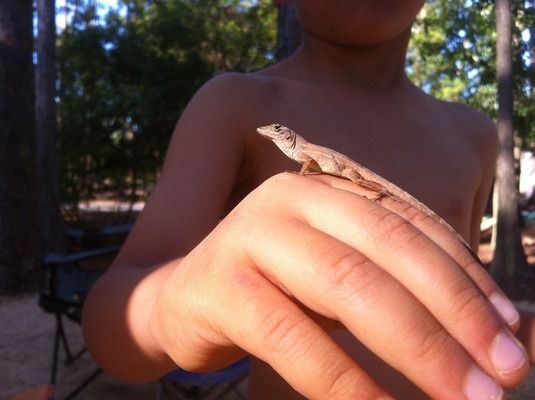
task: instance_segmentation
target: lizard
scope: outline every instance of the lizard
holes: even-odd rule
[[[347,179],[374,193],[372,200],[378,201],[384,197],[389,197],[397,201],[405,202],[434,220],[444,227],[460,241],[473,257],[475,261],[482,265],[481,260],[462,236],[446,221],[427,206],[412,195],[393,183],[348,157],[331,149],[310,143],[290,128],[280,124],[276,123],[266,126],[258,127],[257,132],[262,136],[272,141],[286,156],[302,165],[300,174],[318,172]]]

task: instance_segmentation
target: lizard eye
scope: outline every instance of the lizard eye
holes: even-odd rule
[[[275,124],[274,123],[273,128],[276,132],[279,132],[281,130],[282,126],[279,124]]]

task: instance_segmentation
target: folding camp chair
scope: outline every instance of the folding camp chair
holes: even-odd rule
[[[50,379],[49,383],[50,391],[49,400],[53,399],[57,376],[60,348],[62,344],[66,354],[65,364],[71,364],[86,352],[85,346],[77,351],[72,351],[63,323],[64,317],[77,323],[81,323],[81,317],[84,300],[90,288],[103,271],[102,260],[106,267],[121,246],[118,245],[104,247],[61,254],[49,254],[44,257],[42,264],[46,277],[39,295],[39,305],[46,312],[54,314],[56,321]],[[97,231],[67,230],[67,238],[72,241],[71,247],[79,247],[83,241],[88,240],[95,246],[96,240],[114,236],[125,236],[130,229],[131,225],[123,225],[119,227],[110,227]],[[65,399],[72,399],[102,372],[98,367],[72,391]],[[92,262],[92,266],[86,265]]]
[[[179,369],[172,371],[160,379],[156,400],[172,399],[175,400],[198,399],[207,399],[220,400],[227,399],[229,394],[233,393],[233,399],[246,399],[240,389],[240,385],[245,381],[249,374],[250,366],[250,358],[245,358],[221,370],[208,373],[194,373]]]

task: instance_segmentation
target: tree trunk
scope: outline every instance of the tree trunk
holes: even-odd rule
[[[32,61],[33,38],[32,25],[32,0],[0,0],[0,197],[0,294],[17,293],[34,289],[37,281],[37,271],[39,256],[39,225],[37,187],[37,181],[35,173],[34,76]]]
[[[277,22],[278,26],[277,37],[277,44],[276,59],[279,61],[291,55],[299,46],[301,42],[301,28],[297,20],[296,14],[296,10],[292,2],[288,2],[284,1],[279,1],[278,8],[278,18]]]
[[[517,189],[515,184],[514,153],[514,140],[513,117],[514,109],[512,63],[512,23],[511,4],[510,0],[496,0],[497,48],[497,70],[499,115],[498,120],[498,130],[500,146],[497,163],[495,190],[497,190],[497,203],[496,212],[497,220],[494,257],[491,267],[491,272],[498,281],[512,283],[517,276],[517,272],[527,265],[526,256],[522,248]]]
[[[535,25],[532,25],[529,29],[529,33],[530,33],[529,37],[530,49],[530,59],[529,66],[531,70],[535,70]],[[531,97],[535,98],[535,87],[531,86]],[[531,6],[535,11],[535,0],[533,0],[533,4]]]
[[[57,167],[56,146],[56,134],[57,124],[55,96],[56,98],[56,90],[55,41],[56,37],[55,12],[55,0],[37,0],[38,26],[38,35],[36,43],[37,61],[35,78],[36,88],[36,124],[37,146],[37,161],[40,184],[40,210],[42,221],[42,238],[43,252],[46,253],[63,250],[63,223],[60,208],[60,202]]]

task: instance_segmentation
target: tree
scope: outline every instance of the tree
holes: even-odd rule
[[[496,113],[495,48],[494,0],[473,0],[469,2],[462,0],[429,0],[413,26],[413,33],[408,54],[408,71],[412,80],[434,96],[446,100],[463,102],[494,117]]]
[[[56,102],[56,50],[55,0],[37,0],[38,34],[36,42],[37,58],[37,63],[35,67],[35,76],[37,156],[37,161],[40,183],[40,207],[42,222],[42,236],[43,252],[47,253],[61,250],[63,246],[63,221],[61,216],[56,153],[56,131],[57,127]]]
[[[496,173],[495,189],[497,193],[497,219],[494,258],[491,267],[491,271],[496,280],[512,282],[515,278],[517,270],[526,266],[526,260],[521,241],[519,214],[515,174],[513,148],[514,150],[514,129],[513,122],[514,110],[512,26],[511,0],[496,0],[497,57],[498,107],[499,114],[498,121],[498,132],[500,145]]]
[[[39,253],[39,225],[37,189],[37,181],[35,171],[34,97],[34,81],[32,59],[33,40],[32,23],[32,0],[1,0],[0,5],[0,185],[0,293],[15,293],[35,288]]]
[[[428,0],[422,12],[417,19],[413,27],[413,33],[408,54],[407,70],[412,80],[431,94],[445,100],[462,102],[482,111],[493,118],[497,118],[496,47],[495,0]],[[523,0],[511,0],[513,24],[513,48],[514,94],[515,104],[514,111],[515,133],[527,146],[534,142],[535,136],[535,103],[529,94],[535,83],[535,70],[526,62],[527,56],[532,50],[533,35],[530,42],[522,39],[522,32],[535,26],[535,6]]]
[[[115,9],[103,18],[97,11],[95,2],[90,0],[76,0],[77,8],[71,13],[69,26],[58,37],[59,102],[58,106],[59,122],[58,136],[62,199],[75,204],[82,199],[90,199],[100,191],[111,191],[129,200],[140,185],[147,187],[155,180],[177,119],[189,100],[202,84],[215,75],[228,70],[239,71],[250,71],[258,69],[272,62],[275,51],[275,26],[276,10],[269,0],[250,1],[236,0],[172,0],[162,1],[122,0],[121,4],[128,9],[128,15]]]

